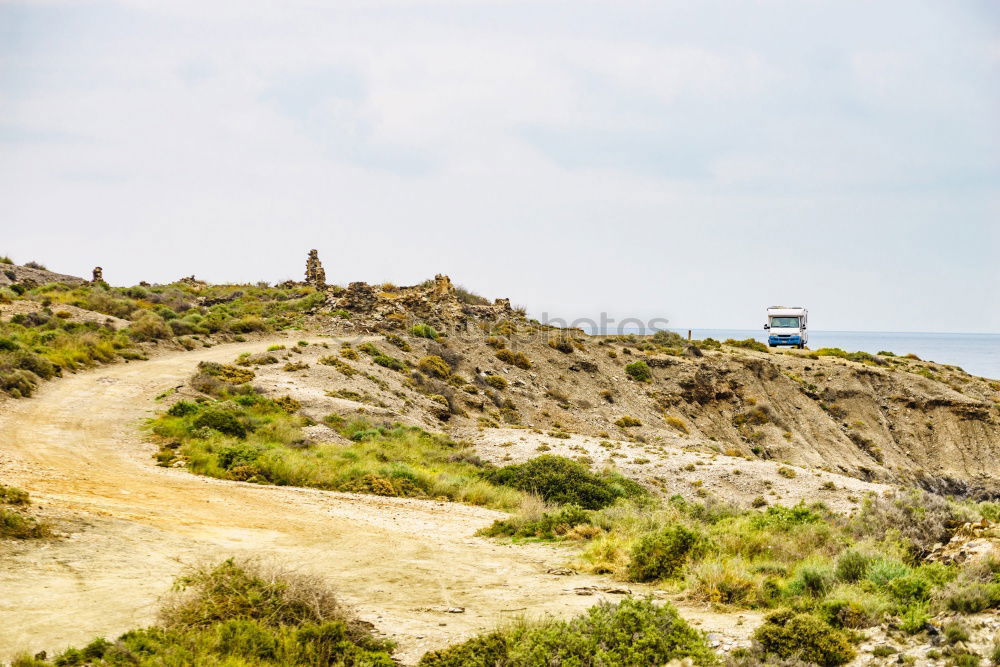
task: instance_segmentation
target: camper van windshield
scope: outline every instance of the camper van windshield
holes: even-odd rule
[[[771,317],[771,322],[770,324],[771,328],[799,328],[799,317]]]

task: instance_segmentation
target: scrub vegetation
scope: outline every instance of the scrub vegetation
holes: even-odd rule
[[[759,649],[777,659],[797,658],[822,665],[838,665],[853,659],[852,632],[891,621],[910,633],[921,632],[933,614],[944,611],[969,613],[1000,607],[1000,561],[989,558],[958,566],[924,560],[934,542],[947,542],[958,527],[993,511],[993,504],[958,504],[916,490],[887,497],[869,497],[851,520],[827,511],[821,504],[746,510],[710,501],[695,503],[676,496],[666,501],[649,495],[625,496],[598,510],[542,503],[525,503],[520,512],[484,530],[487,535],[569,541],[579,543],[578,568],[630,581],[652,582],[697,601],[734,609],[775,609],[755,636]]]
[[[40,381],[91,366],[121,359],[140,359],[146,357],[142,343],[175,340],[187,347],[208,343],[209,337],[233,337],[252,332],[264,332],[296,326],[303,315],[321,302],[324,296],[311,287],[211,286],[180,282],[168,286],[116,288],[99,285],[70,286],[54,282],[29,290],[15,283],[6,300],[31,300],[42,304],[42,309],[35,312],[15,314],[8,322],[0,322],[0,391],[16,398],[31,395]],[[117,330],[100,322],[76,321],[61,316],[63,304],[129,321],[128,326]]]
[[[374,636],[368,626],[354,619],[338,602],[334,593],[318,578],[269,568],[255,562],[238,562],[230,559],[216,566],[193,568],[176,581],[174,592],[161,609],[157,625],[126,632],[113,642],[100,637],[81,648],[68,648],[49,660],[25,656],[15,659],[11,667],[35,667],[89,665],[125,666],[198,665],[225,667],[313,665],[358,665],[392,667],[392,642]]]
[[[617,604],[602,602],[589,609],[586,613],[566,621],[552,620],[516,623],[475,637],[453,647],[425,654],[419,663],[420,667],[491,667],[497,665],[526,666],[567,665],[662,665],[674,660],[689,660],[696,665],[713,665],[717,660],[701,633],[689,626],[670,604],[659,605],[647,600],[627,599]]]
[[[25,511],[31,503],[28,493],[18,488],[0,485],[0,539],[28,539],[49,537],[52,533],[48,523],[40,522]]]
[[[305,439],[301,430],[310,420],[295,412],[299,407],[287,398],[269,399],[246,385],[215,387],[213,399],[178,402],[150,424],[153,432],[161,438],[162,447],[157,457],[162,465],[171,465],[178,460],[186,460],[190,471],[214,477],[265,484],[302,486],[393,496],[446,498],[457,501],[500,508],[516,508],[523,494],[513,485],[494,483],[484,474],[488,467],[475,456],[467,445],[416,427],[400,425],[376,425],[362,419],[348,420],[332,414],[325,421],[352,444],[320,445]]]

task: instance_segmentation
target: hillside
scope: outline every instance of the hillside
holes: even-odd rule
[[[109,660],[157,635],[158,650],[196,663],[248,651],[263,637],[313,636],[314,627],[274,625],[225,646],[212,643],[216,633],[244,621],[237,612],[185,629],[152,627],[154,604],[186,564],[220,563],[214,572],[258,571],[261,556],[308,577],[308,596],[330,585],[359,615],[357,641],[405,663],[464,664],[489,641],[515,653],[524,637],[493,630],[514,612],[581,626],[583,615],[633,613],[631,594],[652,595],[671,604],[647,604],[641,614],[675,613],[709,633],[687,632],[682,648],[709,665],[717,655],[750,666],[812,650],[812,662],[861,664],[890,650],[912,656],[984,654],[1000,625],[1000,582],[995,557],[999,505],[968,500],[998,497],[998,384],[955,368],[887,352],[874,355],[833,350],[773,351],[753,341],[687,341],[666,331],[652,336],[595,336],[541,325],[504,299],[489,301],[438,276],[418,285],[329,285],[314,253],[304,282],[215,286],[189,278],[171,284],[116,288],[102,282],[21,284],[0,291],[0,429],[7,444],[0,452],[0,586],[9,594],[0,615],[0,645],[7,651],[59,650],[99,635],[120,639],[56,653],[55,664],[79,664],[85,652]],[[264,664],[314,664],[289,642],[285,657]],[[547,621],[523,626],[533,642],[548,642]],[[938,640],[956,624],[970,624],[966,640]],[[914,485],[956,496],[950,499],[901,487]],[[579,639],[600,644],[600,631],[590,627]]]
[[[558,330],[530,321],[504,301],[464,304],[444,276],[437,282],[412,288],[376,287],[359,284],[329,290],[325,307],[315,315],[315,325],[330,334],[376,333],[383,339],[356,360],[340,359],[360,371],[349,376],[299,348],[276,353],[277,365],[255,363],[260,382],[283,387],[315,410],[360,411],[383,419],[418,423],[474,441],[571,446],[578,439],[626,441],[649,458],[663,445],[822,469],[872,481],[915,483],[928,489],[964,495],[996,496],[1000,491],[1000,470],[993,463],[1000,454],[1000,383],[969,375],[955,367],[898,356],[850,354],[837,350],[774,351],[744,342],[686,341],[671,333],[652,336],[589,336],[580,331]],[[598,463],[613,463],[612,451],[605,449],[603,459],[587,454]],[[402,365],[394,369],[377,355],[399,360]],[[623,426],[622,417],[631,417],[639,423]],[[637,374],[638,380],[627,373],[630,363]],[[425,360],[438,357],[443,367]],[[430,326],[437,337],[426,338]]]
[[[654,461],[640,475],[651,479],[666,473],[655,461],[658,448],[665,446],[821,469],[869,481],[914,483],[930,490],[989,498],[1000,494],[1000,470],[993,463],[1000,451],[1000,382],[970,376],[957,367],[888,354],[849,353],[839,350],[771,350],[752,342],[686,341],[669,332],[650,336],[589,336],[578,330],[559,330],[530,320],[506,299],[490,301],[456,286],[444,275],[412,287],[352,283],[345,287],[327,285],[319,258],[311,254],[304,283],[214,286],[189,278],[168,285],[113,288],[93,283],[35,285],[24,270],[45,279],[61,276],[10,265],[22,277],[18,294],[0,295],[0,333],[9,341],[0,353],[0,387],[26,395],[42,379],[93,363],[146,356],[162,348],[189,349],[290,327],[341,336],[375,335],[374,348],[339,361],[361,372],[348,374],[295,347],[273,355],[280,364],[255,364],[259,382],[286,387],[319,417],[324,410],[362,411],[383,420],[419,424],[477,442],[486,448],[512,441],[504,455],[517,458],[541,446],[577,448],[594,463],[627,466],[637,458]],[[628,443],[622,452],[599,446],[601,440]]]

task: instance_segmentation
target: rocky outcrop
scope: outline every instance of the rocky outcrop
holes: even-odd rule
[[[53,272],[38,266],[31,266],[2,263],[0,267],[0,287],[14,285],[20,285],[27,289],[40,285],[57,282],[69,285],[79,285],[85,283],[84,279],[74,276]]]
[[[361,282],[352,282],[342,291],[328,290],[327,309],[334,311],[346,311],[352,314],[351,321],[357,326],[376,329],[381,328],[401,328],[419,322],[424,322],[444,327],[457,327],[478,320],[493,320],[512,317],[522,317],[511,308],[509,299],[498,299],[491,305],[466,304],[459,300],[453,284],[447,275],[437,274],[434,279],[418,285],[402,287],[387,285],[376,286]]]
[[[93,269],[92,273],[92,277],[91,284],[100,284],[104,282],[103,275],[103,271],[102,267],[98,266]]]

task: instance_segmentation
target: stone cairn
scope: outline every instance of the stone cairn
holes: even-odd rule
[[[326,279],[325,272],[318,257],[318,252],[315,248],[309,251],[306,266],[306,282],[318,288],[324,288],[326,285]]]
[[[102,267],[98,266],[93,269],[92,276],[92,284],[99,284],[103,282],[103,271]]]

